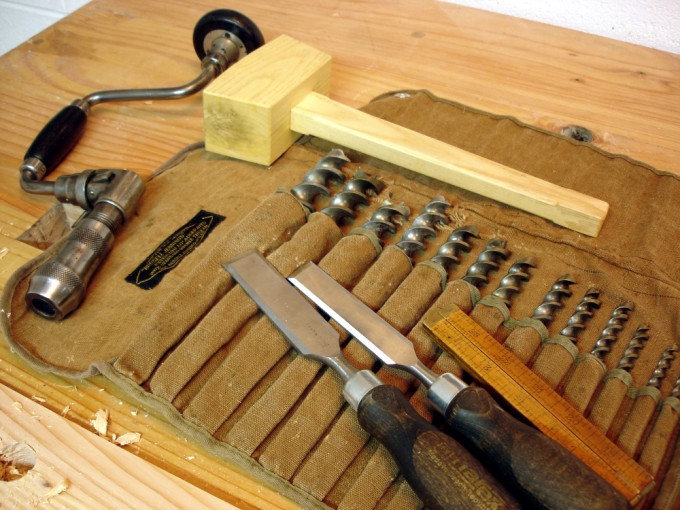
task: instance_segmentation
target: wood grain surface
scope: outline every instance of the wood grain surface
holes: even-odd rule
[[[572,123],[592,129],[597,147],[639,159],[662,170],[680,174],[680,56],[540,24],[428,0],[322,2],[238,0],[220,6],[206,0],[95,0],[0,58],[0,252],[0,274],[3,282],[17,266],[37,253],[14,240],[24,229],[54,204],[54,198],[25,194],[18,185],[18,168],[31,141],[46,122],[66,104],[93,91],[112,88],[175,86],[192,80],[200,70],[191,42],[193,26],[203,13],[219,6],[243,11],[259,25],[267,41],[284,33],[330,54],[333,60],[330,98],[356,108],[388,90],[425,88],[440,96],[500,114],[506,114],[555,132]],[[142,442],[127,449],[241,507],[292,506],[191,446],[151,414],[143,425],[132,423],[135,405],[124,400],[100,378],[77,384],[32,372],[2,343],[0,347],[0,383],[28,397],[39,396],[39,404],[59,413],[70,405],[66,418],[88,430],[90,417],[100,408],[109,407],[111,428],[117,435],[134,428],[142,433]],[[83,140],[50,178],[91,168],[128,168],[146,176],[181,148],[203,138],[201,97],[197,96],[179,101],[100,105],[93,108]]]

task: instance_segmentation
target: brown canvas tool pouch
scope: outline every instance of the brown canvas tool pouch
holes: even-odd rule
[[[340,378],[314,361],[299,356],[220,265],[247,249],[257,249],[286,276],[311,259],[411,340],[420,358],[436,371],[461,369],[436,346],[423,327],[421,318],[431,307],[455,304],[480,321],[493,336],[533,367],[561,392],[576,369],[575,360],[594,349],[618,304],[633,302],[634,308],[607,342],[601,381],[587,381],[597,390],[583,412],[589,418],[592,408],[599,427],[606,421],[614,449],[621,429],[626,432],[626,451],[653,473],[660,502],[670,500],[680,484],[668,465],[675,461],[680,401],[669,395],[680,372],[680,361],[667,357],[654,402],[647,385],[664,351],[679,339],[680,269],[675,241],[680,237],[680,178],[544,130],[436,98],[424,91],[402,91],[381,96],[365,107],[366,111],[516,169],[609,202],[610,211],[599,236],[593,239],[476,195],[350,151],[341,172],[349,179],[375,175],[381,182],[359,202],[342,203],[357,215],[343,220],[321,209],[338,207],[339,200],[317,196],[312,213],[290,192],[333,146],[323,140],[306,138],[267,168],[207,153],[200,144],[187,148],[153,174],[136,215],[120,230],[111,253],[96,275],[80,308],[62,322],[47,321],[26,310],[24,299],[28,279],[37,266],[59,248],[59,242],[14,274],[2,293],[2,329],[10,346],[36,367],[78,379],[100,372],[218,455],[244,466],[252,475],[305,507],[370,508],[421,508],[421,504],[398,473],[388,454],[360,428],[354,412],[343,402]],[[421,387],[407,374],[381,366],[371,354],[341,330],[342,351],[356,367],[374,369],[381,378],[403,390],[422,414],[434,418]],[[441,223],[412,261],[396,245],[418,214],[439,193],[450,202],[447,225]],[[598,397],[622,358],[638,325],[649,325],[648,341],[635,352],[626,391],[609,410],[607,399]],[[477,226],[480,239],[470,235],[456,253],[458,262],[443,266],[433,258],[458,226]],[[532,317],[537,307],[545,302],[553,284],[566,273],[574,280],[544,323]],[[600,290],[598,307],[578,319],[579,333],[572,341],[563,334],[582,297],[592,288]],[[395,232],[374,229],[380,212],[402,203],[410,209],[410,219],[389,216]],[[528,257],[536,260],[524,280],[503,279],[516,261]],[[503,244],[505,252],[491,263],[492,238]],[[328,183],[332,196],[341,197],[342,183]],[[507,298],[509,281],[515,285],[506,304],[493,291]],[[633,405],[636,394],[647,398]]]

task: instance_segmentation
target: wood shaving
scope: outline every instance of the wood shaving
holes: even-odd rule
[[[9,251],[7,247],[0,249],[0,260],[5,257],[8,253]]]
[[[61,413],[61,416],[65,417],[70,411],[71,409],[71,403],[67,404]]]
[[[21,403],[16,401],[12,403],[12,405],[16,410],[20,412],[23,411],[23,407]]]
[[[42,397],[36,396],[38,395],[34,395],[30,398],[33,400],[39,403],[45,403],[46,401],[46,399]]]
[[[101,435],[106,435],[108,425],[108,421],[109,413],[108,409],[99,409],[96,413],[94,418],[90,422],[93,428]]]
[[[68,482],[66,479],[62,479],[62,480],[50,489],[41,499],[44,502],[48,502],[52,498],[60,494],[68,489]]]
[[[137,432],[129,432],[113,439],[117,444],[121,446],[126,446],[132,444],[138,443],[141,439],[141,434]]]

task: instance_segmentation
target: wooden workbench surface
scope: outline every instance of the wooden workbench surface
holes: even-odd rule
[[[236,1],[221,5],[206,1],[166,0],[95,0],[0,59],[0,250],[0,287],[14,268],[37,252],[13,240],[55,203],[53,198],[25,194],[19,187],[18,168],[31,141],[48,119],[66,104],[93,91],[112,88],[174,86],[190,81],[200,69],[191,41],[193,26],[203,13],[218,6],[240,10],[257,22],[267,41],[284,33],[333,55],[332,97],[350,106],[361,106],[386,90],[427,88],[437,95],[500,114],[510,114],[523,121],[556,131],[568,125],[584,125],[595,134],[595,144],[610,152],[625,154],[662,170],[680,174],[680,56],[553,27],[433,1],[411,0],[384,2]],[[19,401],[7,388],[13,388],[47,408],[56,411],[86,429],[98,408],[110,410],[108,439],[132,429],[142,433],[142,441],[125,448],[239,506],[286,506],[283,500],[189,445],[164,425],[117,394],[100,379],[78,384],[34,373],[9,352],[4,342],[0,347],[0,395]],[[50,178],[91,168],[129,168],[146,176],[183,146],[202,138],[202,99],[198,96],[175,102],[101,105],[94,108],[81,143]],[[21,406],[0,406],[0,430],[13,430],[15,439],[22,440],[13,411]],[[87,448],[66,448],[62,454],[89,456]],[[40,442],[40,434],[22,439]],[[153,476],[142,482],[154,487]]]

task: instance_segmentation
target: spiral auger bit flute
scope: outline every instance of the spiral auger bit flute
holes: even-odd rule
[[[360,206],[365,206],[369,205],[371,196],[377,196],[385,185],[374,176],[370,176],[360,171],[349,181],[345,185],[342,190],[333,196],[330,202],[321,212],[332,218],[338,225],[344,221],[354,219],[356,215],[355,210]]]
[[[305,174],[302,181],[291,189],[291,193],[311,212],[316,211],[313,202],[317,196],[330,196],[330,191],[327,186],[332,182],[341,183],[345,181],[345,176],[341,169],[349,160],[341,149],[333,149],[319,160],[314,168]]]
[[[480,254],[472,265],[468,269],[466,273],[461,279],[478,288],[488,283],[488,272],[499,270],[501,261],[507,259],[510,254],[509,250],[505,248],[507,241],[496,238],[488,242],[485,248]]]
[[[638,327],[634,333],[628,345],[617,366],[617,368],[630,372],[639,356],[640,352],[644,347],[649,338],[649,325],[643,324]]]
[[[473,225],[465,225],[454,230],[440,247],[437,252],[430,260],[440,265],[446,270],[455,265],[459,265],[461,261],[460,256],[463,252],[467,253],[471,250],[471,246],[467,239],[471,238],[479,238],[479,230],[477,226]],[[478,267],[475,269],[477,277],[483,277],[483,271],[494,269],[492,264],[487,264],[484,268]]]
[[[679,349],[678,345],[674,344],[663,352],[652,375],[646,385],[657,388],[660,388],[663,380],[666,376]]]
[[[450,205],[442,196],[438,195],[431,200],[423,209],[419,215],[415,218],[409,227],[402,235],[401,240],[395,244],[411,259],[416,253],[426,250],[426,242],[436,237],[437,233],[436,229],[439,225],[448,224],[449,219],[445,212]]]
[[[542,302],[535,310],[532,317],[547,326],[554,320],[555,312],[563,307],[564,301],[572,295],[572,293],[569,287],[576,283],[571,274],[565,274],[558,278],[544,298]]]
[[[506,306],[510,309],[512,297],[521,291],[521,285],[529,281],[530,277],[529,268],[536,268],[536,261],[534,257],[526,257],[517,261],[508,269],[508,273],[503,277],[496,290],[494,290],[493,295],[501,299]]]
[[[599,309],[602,301],[598,300],[601,291],[595,288],[590,288],[583,297],[573,313],[559,334],[569,339],[573,344],[577,344],[578,336],[585,328],[587,323],[593,316],[595,310]]]
[[[612,343],[616,341],[620,332],[623,328],[629,317],[629,313],[634,310],[634,304],[630,301],[616,307],[605,327],[602,331],[591,352],[591,354],[602,360],[606,354],[610,352]]]

